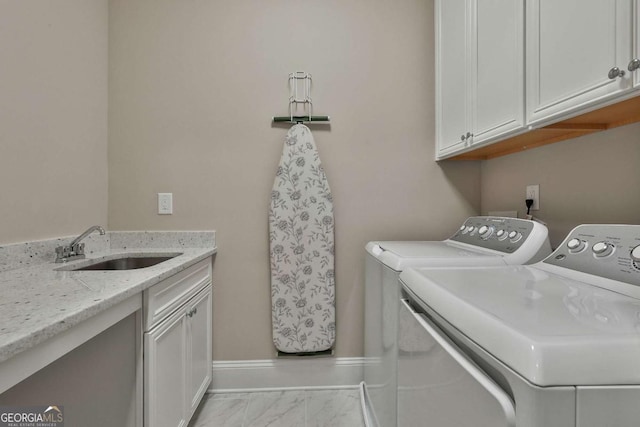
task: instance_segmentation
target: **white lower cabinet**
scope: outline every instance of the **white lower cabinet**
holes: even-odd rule
[[[212,377],[212,294],[210,258],[146,290],[143,301],[144,308],[149,314],[162,311],[167,314],[151,324],[145,324],[144,341],[144,427],[186,427],[208,387]],[[175,292],[178,288],[183,288],[181,292]],[[165,297],[172,294],[172,298]],[[154,318],[150,315],[146,318]]]
[[[190,418],[196,410],[212,379],[212,333],[211,329],[212,321],[212,296],[211,285],[204,291],[194,298],[191,308],[187,313],[188,318],[187,325],[187,362],[186,366],[187,380],[186,394],[187,400],[187,412]]]
[[[187,425],[187,419],[184,404],[186,385],[185,376],[186,370],[187,320],[186,315],[182,310],[163,322],[150,332],[146,332],[144,341],[145,351],[145,371],[144,375],[145,379],[144,391],[145,395],[145,412],[144,423],[146,427],[182,427]]]

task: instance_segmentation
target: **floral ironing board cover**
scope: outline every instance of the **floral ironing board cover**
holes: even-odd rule
[[[335,342],[335,304],[333,199],[310,128],[298,123],[288,131],[272,191],[269,213],[269,224],[273,341],[278,350],[285,353],[300,353],[325,351],[332,348]]]

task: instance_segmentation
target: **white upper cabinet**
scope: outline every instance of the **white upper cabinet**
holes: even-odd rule
[[[634,80],[634,88],[640,88],[640,0],[636,0],[634,5],[635,11],[635,21],[634,30],[635,34],[634,43],[633,56],[631,60],[627,66],[628,71],[632,73]]]
[[[460,137],[471,131],[469,123],[469,87],[468,72],[470,65],[468,51],[468,41],[469,15],[468,0],[437,0],[435,5],[436,11],[436,134],[438,153],[458,150],[465,147],[465,138]]]
[[[524,0],[436,0],[436,124],[437,158],[443,158],[486,142],[515,133],[524,127]]]
[[[628,65],[633,57],[633,0],[527,0],[526,40],[527,78],[527,122],[534,125],[553,120],[612,99],[631,89],[638,72],[628,72]]]
[[[469,159],[491,158],[621,125],[640,121],[637,100],[630,99],[640,96],[640,0],[519,0],[435,0],[436,52],[436,160],[453,157]]]
[[[524,6],[522,0],[479,0],[472,3],[475,7],[476,24],[474,29],[473,70],[472,69],[474,102],[473,115],[473,145],[522,129],[524,125]]]

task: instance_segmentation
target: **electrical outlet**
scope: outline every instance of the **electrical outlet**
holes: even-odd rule
[[[525,199],[533,199],[534,201],[531,210],[539,210],[540,208],[539,191],[539,185],[537,184],[535,185],[528,185],[526,188],[526,195]]]
[[[158,193],[158,214],[165,215],[171,215],[173,212],[172,193]]]

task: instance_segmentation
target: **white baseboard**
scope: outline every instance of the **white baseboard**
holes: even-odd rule
[[[262,360],[230,361],[213,361],[213,380],[209,388],[209,392],[236,392],[262,390],[342,388],[357,388],[363,377],[364,358],[349,357],[337,358],[333,357],[321,358],[308,357],[310,358],[289,358]]]

